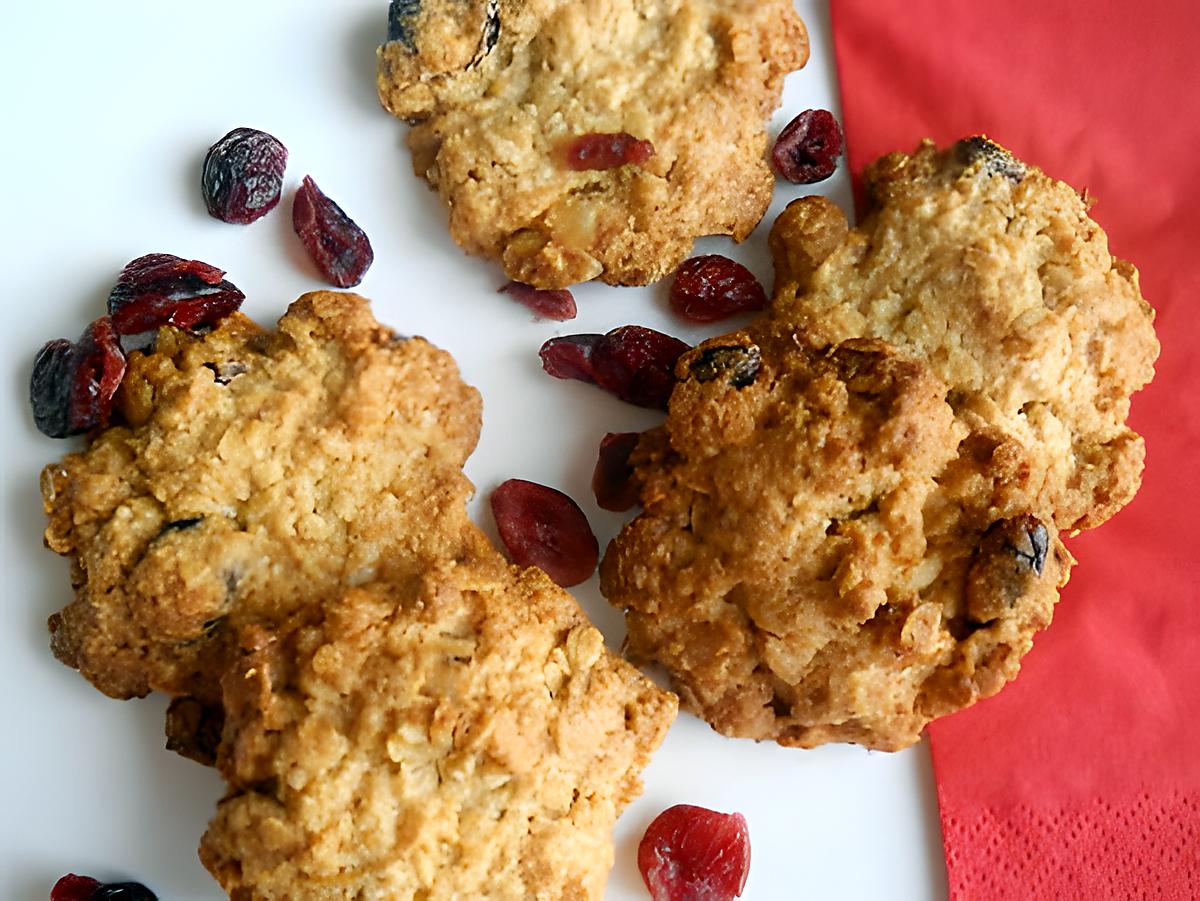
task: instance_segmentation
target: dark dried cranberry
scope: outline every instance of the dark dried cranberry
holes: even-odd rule
[[[60,878],[51,889],[50,901],[90,901],[95,890],[102,884],[97,880],[90,877],[73,874],[67,874]]]
[[[692,805],[676,805],[663,812],[648,827],[638,849],[638,867],[654,901],[729,901],[740,896],[747,880],[750,863],[750,844],[746,819],[739,813],[725,814]]]
[[[510,479],[498,486],[491,495],[491,505],[500,536],[513,561],[520,565],[540,567],[554,582],[564,587],[576,585],[588,579],[596,567],[599,554],[598,543],[583,512],[570,497],[552,488],[520,479]]]
[[[131,335],[155,329],[167,324],[185,329],[214,324],[239,308],[245,296],[235,285],[223,279],[224,271],[209,264],[168,254],[150,254],[131,261],[123,270],[108,299],[108,310],[118,334]]]
[[[821,181],[832,175],[836,168],[843,146],[843,135],[838,122],[831,112],[821,109],[813,110],[809,109],[799,114],[782,130],[777,138],[772,154],[772,158],[776,171],[783,177],[794,184],[809,184]]]
[[[569,290],[542,290],[519,282],[511,281],[498,290],[507,294],[532,311],[537,317],[556,321],[564,321],[576,318],[577,308],[573,296]]]
[[[36,356],[30,384],[30,399],[36,427],[49,437],[62,438],[107,425],[112,407],[112,398],[125,372],[126,361],[110,318],[105,316],[90,324],[76,343],[58,339],[47,343]]]
[[[675,383],[674,368],[679,357],[689,349],[689,345],[678,339],[645,327],[630,325],[611,330],[597,346],[592,357],[592,367],[596,384],[626,401],[639,406],[665,410]]]
[[[594,374],[591,361],[596,347],[606,336],[588,333],[565,336],[548,340],[542,346],[539,353],[545,372],[556,378],[579,380],[595,384]]]
[[[91,901],[157,901],[157,896],[145,886],[139,883],[131,882],[102,884],[93,894]]]
[[[251,128],[235,128],[210,147],[203,164],[202,190],[208,213],[227,223],[247,224],[264,216],[277,205],[280,199],[288,153],[284,145],[270,134]]]
[[[358,285],[373,262],[373,251],[365,232],[333,201],[321,192],[311,177],[306,176],[294,199],[293,210],[293,224],[295,231],[322,275],[334,286],[346,288]]]
[[[573,170],[607,170],[627,164],[641,165],[654,156],[655,150],[650,140],[638,139],[627,133],[595,133],[583,135],[575,139],[567,149],[567,166]]]
[[[618,512],[629,510],[638,502],[638,491],[633,479],[634,470],[630,463],[630,457],[640,438],[639,433],[607,433],[600,443],[598,458],[593,474],[592,486],[598,504],[602,509]]]
[[[593,383],[628,402],[640,406],[665,410],[675,381],[674,366],[680,355],[689,349],[688,345],[678,339],[645,327],[630,325],[617,328],[602,336],[587,334],[566,336],[546,341],[539,352],[545,371],[556,378],[575,379]]]
[[[683,318],[696,322],[712,322],[743,312],[761,310],[766,304],[765,291],[752,273],[741,264],[720,255],[703,255],[686,260],[678,269],[670,290],[670,303],[673,310]]]
[[[157,901],[157,896],[142,884],[133,882],[111,883],[102,883],[90,877],[69,874],[59,879],[51,891],[50,901]]]

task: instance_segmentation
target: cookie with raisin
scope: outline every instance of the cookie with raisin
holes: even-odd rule
[[[695,237],[717,233],[744,239],[767,211],[775,178],[767,166],[766,121],[779,101],[784,75],[804,64],[808,55],[807,34],[790,0],[608,0],[586,3],[556,0],[392,0],[388,41],[379,50],[378,89],[384,108],[413,125],[408,135],[415,173],[429,182],[447,205],[451,235],[466,252],[498,260],[511,279],[541,288],[559,288],[596,278],[612,284],[646,284],[672,272],[689,253]]]
[[[836,740],[892,751],[916,742],[928,721],[992,694],[1015,676],[1036,632],[1047,625],[1072,563],[1048,509],[1022,476],[1029,450],[1004,433],[976,432],[948,404],[949,387],[926,365],[875,339],[851,339],[826,347],[810,344],[804,334],[765,320],[747,330],[711,340],[681,358],[666,425],[643,434],[631,458],[643,511],[610,544],[601,567],[601,589],[625,614],[632,658],[664,664],[683,703],[723,733],[805,748]]]

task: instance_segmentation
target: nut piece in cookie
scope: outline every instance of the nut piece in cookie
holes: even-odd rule
[[[631,655],[665,664],[683,701],[722,733],[805,747],[844,740],[890,751],[914,743],[928,721],[989,696],[1014,677],[1036,631],[1047,625],[1072,561],[1035,487],[1027,483],[1030,450],[1003,432],[976,433],[947,403],[947,386],[926,364],[902,355],[881,340],[851,339],[823,350],[806,344],[802,336],[764,321],[749,330],[711,340],[680,358],[667,424],[644,435],[632,457],[644,511],[611,543],[601,568],[601,590],[626,613]]]
[[[892,153],[867,168],[865,178],[870,207],[863,221],[852,230],[837,207],[817,196],[794,201],[775,222],[770,240],[777,270],[772,314],[823,344],[855,337],[880,337],[903,353],[926,361],[951,390],[950,401],[957,414],[978,426],[998,427],[1030,448],[1028,479],[1042,485],[1042,499],[1059,529],[1068,532],[1100,525],[1131,499],[1139,486],[1144,453],[1142,439],[1126,426],[1131,395],[1150,381],[1159,348],[1153,329],[1153,311],[1141,296],[1135,267],[1109,254],[1105,233],[1088,215],[1086,197],[978,135],[940,151],[927,141],[912,154]]]
[[[478,393],[463,383],[451,358],[422,339],[400,339],[373,319],[366,301],[355,295],[320,292],[300,298],[269,334],[236,313],[204,337],[169,328],[160,331],[153,351],[133,353],[116,404],[125,424],[106,429],[84,450],[46,468],[41,478],[49,548],[72,559],[75,600],[51,619],[53,652],[109,695],[129,698],[157,690],[211,702],[230,647],[244,622],[282,622],[298,608],[358,582],[401,577],[424,560],[458,553],[458,528],[432,529],[429,524],[466,518],[461,508],[472,489],[460,470],[479,433]]]
[[[561,288],[597,277],[611,284],[645,284],[675,270],[700,235],[727,234],[743,240],[766,212],[775,179],[766,162],[766,120],[778,102],[785,74],[803,65],[808,56],[807,34],[790,0],[604,0],[582,3],[561,0],[392,0],[388,41],[379,51],[378,89],[384,107],[413,125],[409,139],[416,174],[425,178],[448,206],[452,238],[469,253],[499,260],[510,278],[540,288]],[[631,136],[640,150],[635,161],[609,168],[578,171],[568,163],[569,150],[581,139],[596,135]]]
[[[613,857],[610,833],[618,813],[642,789],[638,775],[674,717],[676,701],[607,649],[571,599],[538,571],[510,569],[480,537],[480,556],[430,569],[421,579],[406,585],[367,584],[301,616],[286,630],[243,632],[240,661],[223,680],[226,719],[218,764],[231,786],[201,844],[201,858],[232,898],[291,899],[301,885],[323,898],[600,898]]]

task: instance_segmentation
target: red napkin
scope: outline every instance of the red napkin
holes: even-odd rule
[[[1193,0],[1162,0],[1137,4],[1112,0],[1011,0],[1002,4],[937,0],[832,0],[832,19],[850,161],[854,171],[887,150],[912,149],[926,135],[942,143],[983,131],[1021,157],[1099,198],[1091,213],[1107,231],[1112,251],[1138,265],[1163,348],[1154,384],[1134,398],[1132,425],[1147,438],[1147,469],[1138,498],[1108,524],[1067,542],[1079,561],[1049,629],[1038,637],[1017,681],[996,697],[930,727],[951,899],[1200,899],[1200,485],[1200,165],[1200,21]]]

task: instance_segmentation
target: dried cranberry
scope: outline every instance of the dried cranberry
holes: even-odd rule
[[[739,813],[725,814],[692,805],[676,805],[663,812],[648,827],[638,849],[638,866],[654,901],[729,901],[740,896],[747,879],[750,863],[750,845],[746,819]]]
[[[532,311],[537,317],[557,321],[564,321],[576,318],[577,308],[573,296],[569,290],[542,290],[519,282],[511,281],[498,290],[507,294]]]
[[[645,327],[628,325],[613,330],[602,336],[587,334],[566,336],[546,341],[539,352],[545,371],[556,378],[573,379],[590,382],[628,402],[640,406],[665,410],[674,384],[674,366],[680,355],[689,349],[688,345],[678,339]]]
[[[565,336],[548,340],[542,346],[539,353],[545,372],[556,378],[577,380],[595,383],[591,360],[596,347],[606,336],[589,333]]]
[[[157,897],[152,891],[142,884],[134,882],[124,882],[120,883],[107,883],[100,886],[93,893],[90,901],[157,901]]]
[[[743,312],[761,310],[766,304],[765,291],[752,273],[743,265],[721,255],[703,255],[686,260],[678,269],[670,290],[670,303],[673,310],[683,318],[696,322],[712,322]]]
[[[843,136],[840,126],[831,112],[821,109],[813,110],[809,109],[799,114],[780,132],[771,155],[776,171],[788,181],[798,184],[809,184],[821,181],[832,175],[836,168],[843,146]]]
[[[293,210],[293,224],[295,231],[322,275],[332,284],[342,289],[358,285],[373,262],[373,251],[365,232],[333,201],[321,192],[311,177],[306,176],[294,199]]]
[[[91,323],[75,344],[61,338],[48,342],[36,356],[30,383],[30,398],[36,427],[49,437],[62,438],[107,425],[112,407],[112,398],[125,372],[126,361],[111,321],[107,315]]]
[[[224,271],[209,264],[168,254],[149,254],[131,261],[123,270],[108,299],[108,310],[118,334],[131,335],[155,329],[168,324],[187,329],[214,324],[239,308],[245,295],[230,282],[223,280]]]
[[[102,883],[90,877],[68,874],[57,881],[51,891],[50,901],[157,901],[157,896],[142,884],[133,882],[109,883]]]
[[[209,214],[227,223],[247,224],[264,216],[279,203],[288,154],[286,147],[272,135],[252,128],[235,128],[210,147],[204,161],[202,175],[202,191]]]
[[[589,170],[607,170],[627,164],[641,165],[654,156],[655,150],[650,140],[638,139],[627,133],[595,133],[582,135],[574,140],[567,149],[567,164],[570,169],[578,171]]]
[[[97,880],[90,877],[73,874],[67,874],[59,879],[51,889],[50,901],[90,901],[95,890],[102,884]]]
[[[156,253],[144,255],[132,261],[125,266],[120,276],[120,282],[140,286],[151,285],[189,275],[195,276],[199,281],[209,285],[219,284],[225,274],[224,270],[197,260],[187,260],[171,254]]]
[[[634,471],[629,461],[640,437],[639,433],[607,433],[600,443],[598,458],[593,474],[592,485],[598,505],[603,509],[616,512],[623,512],[634,506],[638,500],[637,487],[633,480]]]
[[[645,327],[630,325],[615,329],[606,334],[593,353],[592,367],[596,384],[628,402],[640,406],[665,410],[675,383],[674,366],[679,357],[690,348],[683,341]]]
[[[500,536],[512,559],[519,565],[540,567],[554,582],[564,587],[576,585],[590,577],[596,566],[599,554],[598,543],[583,512],[570,497],[552,488],[520,479],[510,479],[498,486],[491,495],[491,506]]]
[[[674,383],[674,364],[689,347],[677,338],[637,325],[623,325],[605,335],[567,335],[561,338],[554,338],[541,345],[541,366],[556,379],[574,379],[594,384],[627,402],[643,407],[666,410]]]

